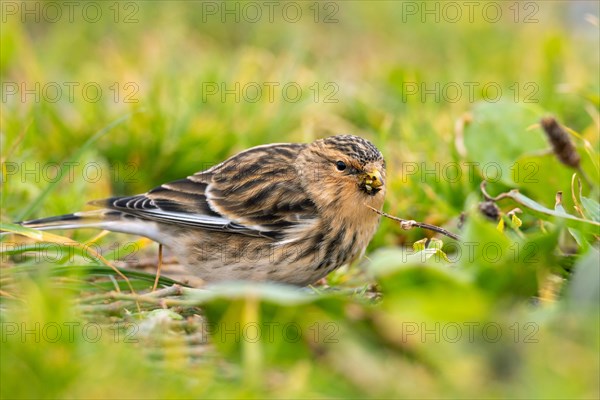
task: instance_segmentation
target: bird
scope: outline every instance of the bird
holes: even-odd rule
[[[268,281],[304,286],[317,282],[339,267],[361,258],[379,225],[380,215],[366,206],[379,210],[383,208],[386,189],[386,164],[381,152],[369,141],[361,137],[347,134],[326,137],[309,143],[280,143],[261,145],[247,149],[210,168],[181,179],[165,183],[143,194],[110,198],[89,202],[96,210],[20,222],[21,226],[42,230],[92,228],[146,237],[168,247],[189,273],[207,282],[227,281]]]

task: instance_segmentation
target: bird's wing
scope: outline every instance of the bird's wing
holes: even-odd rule
[[[159,222],[193,227],[210,230],[280,239],[285,229],[310,220],[316,215],[316,208],[302,188],[294,164],[297,155],[304,145],[298,144],[277,144],[256,147],[243,152],[210,169],[182,179],[164,184],[144,194],[126,197],[117,197],[91,203],[142,218]]]

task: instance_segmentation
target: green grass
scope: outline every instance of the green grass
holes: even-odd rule
[[[309,141],[332,134],[352,133],[372,140],[384,153],[388,167],[386,213],[438,225],[462,235],[462,245],[443,237],[445,247],[411,254],[412,244],[432,234],[418,229],[403,231],[396,222],[384,219],[363,261],[328,276],[329,287],[297,289],[272,285],[222,285],[211,290],[180,288],[164,278],[157,294],[147,294],[155,277],[142,271],[123,270],[136,292],[91,253],[14,236],[2,237],[0,289],[1,398],[158,398],[439,397],[596,398],[600,395],[598,249],[600,84],[599,80],[598,5],[593,2],[502,2],[502,18],[493,24],[481,16],[482,2],[470,22],[462,2],[463,17],[455,23],[410,13],[423,2],[321,2],[316,24],[314,2],[299,2],[304,16],[295,24],[282,18],[280,3],[270,23],[266,7],[259,22],[224,22],[205,7],[225,7],[221,2],[142,2],[100,3],[102,16],[96,23],[86,21],[77,5],[71,23],[66,8],[58,23],[44,18],[43,9],[59,3],[39,3],[40,22],[31,14],[21,21],[21,2],[3,3],[0,67],[3,91],[0,124],[2,169],[1,214],[3,223],[82,210],[90,199],[143,192],[163,182],[188,176],[250,146],[281,141]],[[559,163],[537,122],[550,113],[566,126],[582,161],[580,171]],[[156,248],[145,241],[112,234],[93,240],[93,248],[120,266],[132,249],[138,261],[154,260]],[[524,197],[497,200],[504,228],[479,214],[483,177],[492,196],[517,188]],[[94,231],[63,232],[84,244],[94,238]],[[239,102],[232,93],[221,99],[220,84],[231,90],[239,83]],[[574,172],[583,180],[581,194],[571,178]],[[563,208],[554,206],[556,192],[563,191]],[[254,102],[255,82],[264,90]],[[303,95],[295,100],[293,87],[300,87]],[[458,227],[462,212],[467,217],[461,231]],[[93,86],[102,90],[96,102]],[[56,86],[63,91],[54,102]],[[517,206],[523,213],[508,214]]]

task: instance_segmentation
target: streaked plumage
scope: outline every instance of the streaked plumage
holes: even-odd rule
[[[91,203],[104,208],[100,210],[25,222],[24,226],[41,229],[64,229],[90,227],[145,236],[171,248],[182,264],[186,265],[191,273],[207,281],[230,279],[278,281],[301,285],[313,283],[338,267],[354,260],[363,254],[379,223],[379,216],[363,204],[382,209],[385,192],[385,163],[380,152],[367,140],[352,135],[341,135],[318,140],[308,144],[271,144],[248,149],[209,169],[180,180],[166,183],[142,195],[111,198]]]

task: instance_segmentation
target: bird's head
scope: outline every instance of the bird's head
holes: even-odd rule
[[[297,168],[305,183],[305,188],[309,189],[313,197],[321,204],[339,201],[346,203],[351,202],[361,206],[365,203],[370,203],[373,207],[380,208],[383,204],[383,200],[385,193],[385,181],[386,177],[385,162],[381,153],[372,143],[360,137],[349,135],[338,135],[314,141],[308,145],[298,158]]]

